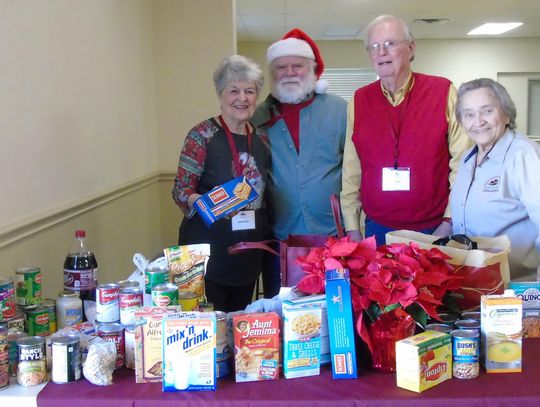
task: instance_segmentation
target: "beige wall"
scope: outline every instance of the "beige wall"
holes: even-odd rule
[[[16,266],[31,265],[42,267],[44,274],[44,295],[53,297],[62,286],[62,265],[75,229],[84,228],[98,259],[101,283],[125,278],[133,270],[132,255],[138,251],[150,258],[160,254],[163,248],[176,243],[180,213],[171,200],[172,179],[184,133],[197,122],[216,112],[218,107],[211,80],[212,73],[221,58],[234,52],[235,41],[233,0],[95,0],[81,1],[1,0],[0,5],[0,151],[0,183],[2,190],[0,205],[0,276],[12,276]]]
[[[512,72],[529,73],[533,76],[540,71],[540,41],[536,38],[521,38],[517,39],[490,39],[420,40],[416,41],[416,57],[412,67],[415,71],[448,77],[457,86],[466,81],[480,77],[489,77],[497,80],[506,73]],[[370,63],[361,41],[322,41],[318,42],[327,68],[371,68]],[[527,117],[527,112],[521,101],[525,98],[523,92],[527,89],[526,82],[527,74],[509,84],[508,89],[518,105],[518,129],[526,129]],[[265,57],[269,42],[240,42],[238,46],[238,52],[251,57],[266,67]],[[264,96],[268,91],[268,85],[265,85]]]

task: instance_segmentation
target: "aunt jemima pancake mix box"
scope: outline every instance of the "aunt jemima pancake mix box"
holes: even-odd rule
[[[241,314],[233,316],[233,325],[235,353],[235,366],[236,382],[242,382],[276,379],[279,377],[280,349],[280,317],[274,312],[268,312],[266,313]]]
[[[421,392],[434,386],[452,377],[452,340],[450,335],[445,333],[433,331],[427,331],[396,342],[396,372],[397,386],[416,392]]]
[[[216,323],[215,312],[185,312],[164,317],[162,326],[163,354],[163,392],[206,390],[215,390],[216,386]]]
[[[176,305],[167,307],[143,307],[135,312],[135,319],[136,323],[135,332],[135,375],[136,383],[157,382],[162,382],[162,319],[164,315],[176,313],[179,309]]]
[[[217,186],[196,200],[193,205],[207,226],[211,225],[217,220],[226,216],[232,212],[241,209],[258,197],[258,194],[245,177],[240,176],[222,185]]]

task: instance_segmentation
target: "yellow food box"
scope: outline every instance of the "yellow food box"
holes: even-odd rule
[[[481,358],[484,367],[487,373],[499,373],[522,372],[522,299],[515,296],[513,290],[505,290],[505,295],[485,295],[481,297],[481,336],[482,340],[481,353]]]
[[[419,393],[432,387],[452,377],[452,340],[450,335],[445,333],[434,331],[427,331],[396,342],[396,372],[397,386],[409,390]]]

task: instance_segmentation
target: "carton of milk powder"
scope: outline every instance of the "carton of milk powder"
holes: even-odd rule
[[[163,349],[163,382],[162,391],[167,392],[207,390],[215,390],[216,386],[216,323],[215,312],[186,312],[163,317],[162,327]]]

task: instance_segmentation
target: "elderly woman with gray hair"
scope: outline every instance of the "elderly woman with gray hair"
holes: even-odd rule
[[[214,73],[214,86],[221,105],[221,113],[198,124],[188,132],[180,156],[172,196],[184,214],[179,230],[179,245],[206,243],[211,244],[211,253],[205,277],[205,288],[208,301],[213,303],[215,309],[227,312],[244,309],[251,301],[255,284],[261,270],[262,253],[258,251],[247,251],[243,254],[231,256],[227,252],[227,247],[241,241],[258,241],[263,239],[266,225],[266,217],[263,197],[267,180],[267,171],[270,165],[270,152],[266,133],[250,124],[263,83],[262,69],[253,61],[238,54],[223,59]],[[234,216],[218,220],[209,229],[198,214],[194,213],[193,204],[196,199],[216,186],[242,175],[248,179],[260,197]]]
[[[453,233],[471,236],[496,236],[506,234],[511,240],[511,251],[509,260],[511,280],[535,280],[540,261],[540,146],[526,137],[515,132],[516,108],[506,89],[494,80],[483,78],[465,83],[459,88],[456,109],[456,117],[475,145],[462,159],[451,193],[452,225]]]

